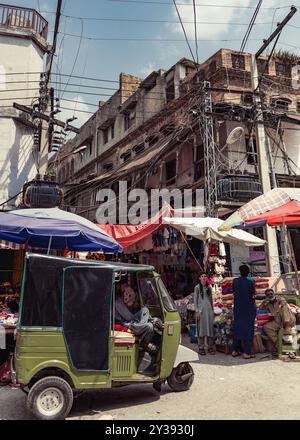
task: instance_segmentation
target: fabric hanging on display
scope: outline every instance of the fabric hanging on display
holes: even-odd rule
[[[223,242],[220,242],[219,245],[219,256],[224,257],[226,257],[226,253],[225,246]]]
[[[209,252],[210,256],[218,256],[219,254],[219,247],[217,243],[211,243],[210,246]]]

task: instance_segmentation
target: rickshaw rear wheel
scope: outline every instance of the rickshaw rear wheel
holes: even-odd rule
[[[185,362],[180,364],[176,367],[173,369],[171,374],[167,379],[168,384],[172,390],[176,392],[187,391],[191,386],[194,380],[194,373],[193,369],[189,363]]]
[[[67,381],[59,377],[53,376],[45,377],[36,382],[32,387],[29,392],[26,405],[28,410],[32,412],[38,419],[45,420],[61,420],[65,419],[71,410],[73,403],[73,392],[71,387]]]

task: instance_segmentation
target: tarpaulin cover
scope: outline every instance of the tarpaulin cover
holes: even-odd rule
[[[171,210],[170,206],[166,205],[159,213],[147,222],[136,226],[130,225],[115,225],[111,224],[101,225],[96,225],[103,230],[111,236],[124,248],[131,246],[140,241],[146,237],[154,232],[162,226],[163,221],[163,217],[170,215]]]
[[[200,240],[207,241],[205,240],[211,239],[228,243],[241,245],[250,247],[253,246],[261,246],[265,244],[265,241],[255,236],[244,231],[236,230],[232,230],[228,232],[221,232],[217,229],[224,223],[222,219],[206,217],[207,218],[164,218],[164,222],[181,231]]]
[[[8,213],[0,213],[0,239],[19,244],[26,244],[32,248],[48,249],[48,246],[55,250],[88,251],[122,252],[122,247],[109,235],[91,222],[77,215],[63,211],[57,208],[18,210]]]
[[[24,290],[22,293],[22,304],[21,325],[25,326],[42,327],[40,326],[51,327],[62,327],[62,289],[63,269],[66,267],[87,265],[92,266],[97,264],[95,263],[86,261],[86,262],[78,260],[77,261],[60,258],[31,254],[26,257]]]
[[[65,269],[64,274],[63,328],[70,356],[74,367],[80,370],[86,370],[107,371],[109,367],[109,338],[111,326],[110,312],[112,289],[113,271],[108,268],[84,267],[74,268],[70,267]]]

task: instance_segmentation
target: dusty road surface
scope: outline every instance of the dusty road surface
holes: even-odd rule
[[[255,360],[245,361],[221,354],[214,356],[208,355],[193,364],[195,375],[194,383],[189,391],[181,393],[172,393],[167,385],[163,385],[162,393],[158,394],[150,385],[129,386],[117,389],[85,392],[76,399],[69,419],[104,419],[125,420],[145,420],[232,419],[236,420],[243,419],[300,419],[300,363],[272,360],[264,355],[259,355]],[[25,395],[22,391],[3,386],[0,390],[0,419],[20,419],[26,420],[34,418],[25,409]]]

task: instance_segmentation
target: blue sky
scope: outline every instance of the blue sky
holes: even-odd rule
[[[63,0],[63,16],[61,21],[57,55],[55,61],[62,73],[67,74],[74,68],[74,75],[113,80],[117,81],[120,72],[126,72],[143,78],[152,71],[160,68],[167,69],[182,57],[191,58],[172,0],[152,0],[168,4],[158,4],[138,2],[123,2],[107,0]],[[204,61],[221,47],[239,49],[243,37],[254,10],[246,8],[255,7],[259,0],[195,0],[200,4],[212,4],[222,6],[221,8],[204,6],[197,6],[197,20],[215,24],[198,24],[199,61]],[[277,23],[288,13],[291,3],[283,0],[263,0],[263,7],[258,16],[246,50],[254,51],[260,47],[261,43],[275,28]],[[105,100],[109,98],[100,94],[113,94],[113,90],[88,89],[81,86],[86,84],[111,88],[117,88],[117,83],[83,81],[73,78],[67,88],[71,93],[65,93],[64,98],[77,100],[76,110],[93,111],[97,109],[87,103],[97,104],[99,100]],[[30,7],[40,10],[50,24],[50,29],[53,30],[56,5],[56,0],[16,0],[16,5]],[[288,27],[284,31],[277,46],[300,53],[298,49],[287,47],[282,44],[298,45],[300,30],[300,0],[299,1],[299,10],[290,23],[299,27],[299,29]],[[193,13],[192,0],[176,0],[183,21],[193,21]],[[79,126],[91,115],[87,113],[76,112]],[[192,41],[195,37],[193,24],[185,24],[188,36]],[[183,40],[154,42],[144,41],[128,41],[128,39],[150,39]],[[63,101],[63,106],[74,109],[74,103]],[[112,21],[88,20],[88,18],[101,18],[112,19]],[[139,20],[160,20],[160,23],[139,22]],[[73,115],[73,109],[64,113],[62,117]],[[83,39],[62,33],[80,36],[83,25]],[[95,41],[87,38],[105,38],[109,40]],[[118,19],[129,19],[138,21],[113,21]],[[195,55],[195,42],[190,42]],[[82,20],[69,17],[71,16],[82,17]],[[53,33],[49,33],[49,38],[51,42]],[[79,49],[77,63],[74,62]],[[175,23],[167,23],[163,21],[170,21]],[[56,65],[53,72],[57,72]],[[93,93],[88,95],[82,92]],[[68,77],[63,78],[64,83]],[[109,39],[120,39],[114,41]]]

